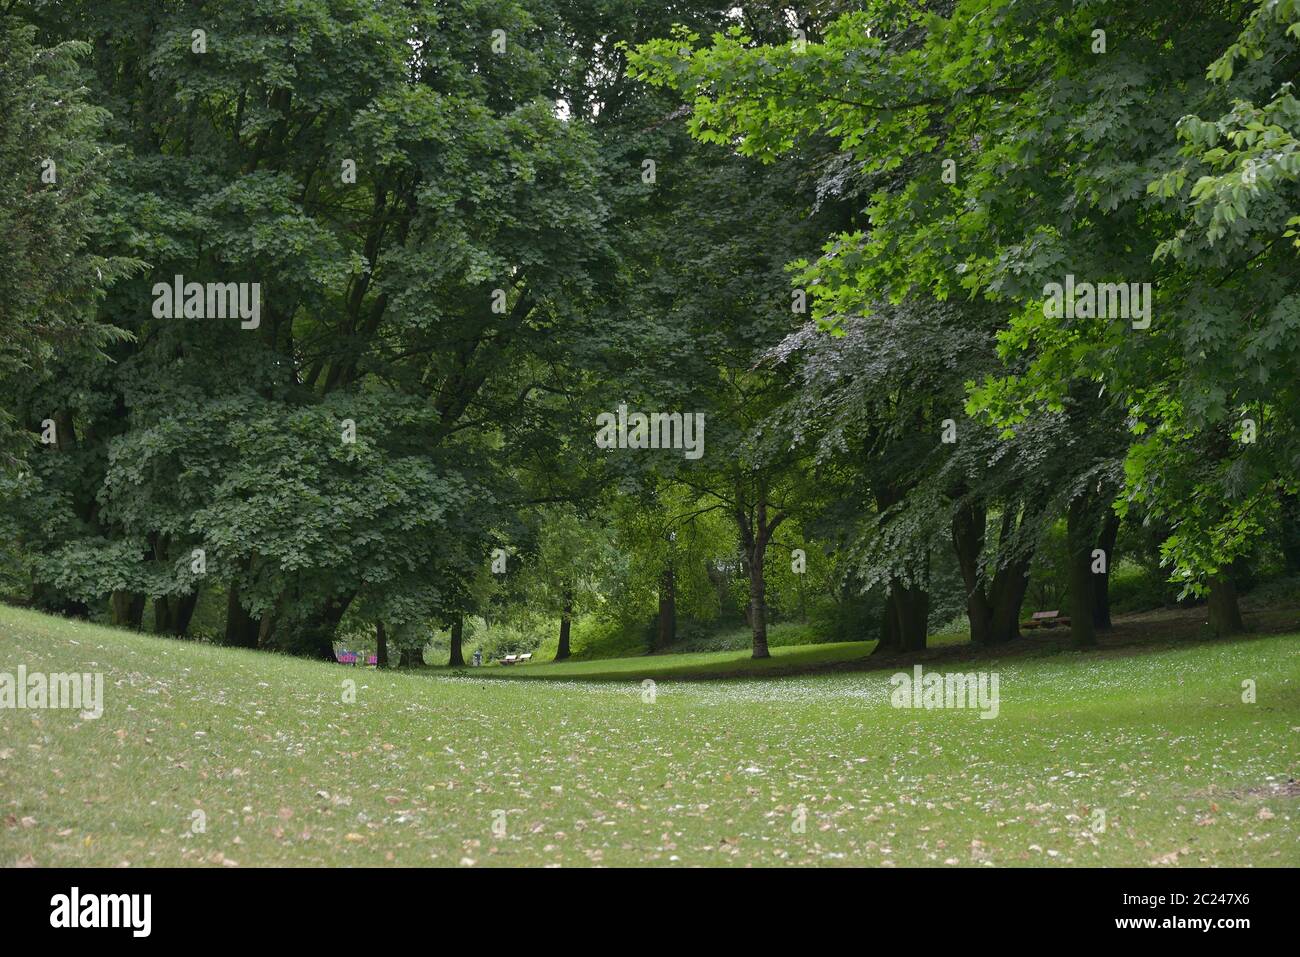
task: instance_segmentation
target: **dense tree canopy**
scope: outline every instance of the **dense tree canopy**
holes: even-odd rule
[[[1300,106],[1293,92],[1300,0],[1223,0],[1186,10],[1137,0],[943,0],[792,9],[761,4],[419,0],[211,0],[195,4],[15,0],[0,16],[0,242],[0,583],[10,599],[172,634],[330,658],[345,635],[381,634],[408,663],[445,631],[454,664],[467,631],[541,618],[560,658],[606,624],[647,650],[674,646],[698,623],[744,620],[756,658],[768,655],[769,623],[812,620],[819,634],[879,640],[881,652],[915,653],[935,626],[960,613],[981,645],[1016,639],[1033,576],[1057,579],[1080,645],[1109,625],[1108,576],[1122,541],[1192,599],[1207,594],[1215,628],[1239,628],[1235,590],[1268,563],[1300,567],[1298,332],[1300,328]],[[654,440],[600,443],[600,416],[656,415]]]

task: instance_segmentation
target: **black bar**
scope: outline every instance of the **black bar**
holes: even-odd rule
[[[452,944],[446,930],[483,925],[494,945],[512,937],[536,946],[552,934],[581,935],[607,931],[627,943],[637,938],[632,929],[658,927],[664,934],[697,936],[735,942],[752,935],[759,944],[774,925],[818,936],[846,926],[900,930],[913,921],[919,933],[971,941],[1024,940],[1070,946],[1097,938],[1185,942],[1195,937],[1223,945],[1295,934],[1294,873],[1286,870],[1158,869],[961,869],[717,870],[295,869],[16,869],[0,872],[0,884],[11,934],[88,939],[222,944],[260,940],[266,935],[303,944],[377,943],[377,934],[395,930]],[[137,938],[132,928],[53,928],[56,894],[68,897],[75,886],[79,896],[149,894],[149,936]],[[1133,920],[1154,922],[1148,926],[1120,925]],[[1224,926],[1243,919],[1247,926]]]

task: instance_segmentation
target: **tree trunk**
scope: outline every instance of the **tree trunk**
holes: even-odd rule
[[[754,658],[771,658],[772,654],[767,648],[767,579],[763,575],[763,549],[755,547],[753,556],[749,560],[749,624],[750,632],[754,637]]]
[[[927,647],[928,631],[929,595],[925,587],[917,584],[905,585],[901,579],[894,579],[890,584],[883,617],[881,639],[871,654],[888,654],[923,650]]]
[[[462,649],[463,627],[463,615],[457,615],[451,625],[449,642],[450,646],[449,661],[449,667],[464,667],[465,663]]]
[[[952,538],[966,594],[966,605],[972,643],[983,646],[993,643],[992,626],[993,610],[980,575],[984,547],[985,527],[987,516],[986,509],[982,506],[965,505],[959,508],[954,516],[952,524]]]
[[[924,650],[927,642],[929,601],[928,590],[916,585],[910,585],[899,589],[899,600],[895,606],[898,622],[899,650],[904,652]]]
[[[225,635],[225,644],[236,647],[257,648],[261,621],[252,617],[244,608],[240,600],[240,593],[237,585],[231,584],[228,593]]]
[[[1028,588],[1031,558],[1023,558],[1012,562],[997,571],[994,578],[991,600],[992,612],[990,631],[990,644],[1000,644],[1022,637],[1019,630],[1021,610]]]
[[[756,546],[749,560],[750,584],[750,610],[752,641],[752,659],[764,659],[770,657],[767,638],[767,629],[765,591],[765,579],[763,567],[765,544]]]
[[[334,650],[334,636],[341,620],[355,596],[351,593],[342,598],[330,598],[322,610],[314,614],[304,625],[300,633],[294,636],[294,652],[333,662],[338,660]]]
[[[1077,647],[1094,647],[1097,643],[1093,614],[1094,603],[1093,594],[1092,549],[1097,537],[1089,495],[1085,493],[1075,498],[1067,509],[1067,538],[1069,605],[1072,640]]]
[[[566,587],[563,594],[563,604],[560,625],[559,639],[554,660],[558,661],[570,658],[570,643],[571,621],[573,602],[573,595],[571,587]]]
[[[880,630],[880,637],[876,647],[872,653],[887,653],[896,651],[900,648],[899,617],[896,607],[898,600],[897,592],[891,587],[885,599]]]
[[[885,620],[880,641],[872,654],[922,650],[926,647],[929,604],[929,596],[925,586],[915,582],[928,582],[929,554],[928,549],[922,558],[914,563],[916,573],[913,584],[904,586],[902,578],[891,579],[886,601]],[[876,485],[874,493],[878,512],[882,514],[904,499],[907,489],[883,482]],[[969,548],[969,527],[963,525],[963,538]],[[966,516],[962,521],[971,522],[971,516]]]
[[[389,667],[389,661],[387,637],[383,622],[379,620],[376,624],[377,668],[386,669]]]
[[[1238,603],[1236,589],[1231,566],[1216,576],[1210,579],[1207,605],[1210,627],[1217,636],[1226,636],[1244,633],[1245,628]]]
[[[171,634],[172,628],[173,614],[170,599],[166,596],[159,596],[154,599],[154,633],[160,635]]]
[[[661,578],[659,590],[659,606],[655,650],[663,650],[672,645],[676,638],[675,573],[672,564],[665,565]]]
[[[745,564],[750,586],[749,617],[752,636],[752,659],[765,659],[771,657],[768,645],[766,591],[764,564],[766,549],[776,529],[788,517],[780,511],[769,523],[766,483],[759,481],[752,522],[745,509],[738,506],[735,513],[744,550]],[[743,502],[743,496],[737,487],[737,502]]]
[[[1280,517],[1280,546],[1284,558],[1286,574],[1291,575],[1300,574],[1300,496],[1288,493],[1279,493]]]
[[[1112,630],[1112,624],[1108,590],[1109,578],[1114,562],[1114,552],[1120,521],[1112,508],[1107,506],[1097,546],[1105,554],[1105,571],[1093,574],[1093,624],[1098,631]]]
[[[197,592],[179,596],[161,596],[155,599],[155,633],[182,637],[186,635],[198,598]]]
[[[197,589],[195,591],[180,597],[176,609],[176,617],[174,623],[175,633],[178,637],[187,635],[199,595]]]
[[[112,593],[110,600],[111,623],[115,626],[139,630],[145,601],[144,595],[140,593],[118,590]]]
[[[131,593],[120,590],[114,590],[110,597],[110,624],[116,627],[126,627],[131,599]]]
[[[263,615],[258,632],[258,647],[271,647],[272,636],[275,635],[277,619],[274,612]]]

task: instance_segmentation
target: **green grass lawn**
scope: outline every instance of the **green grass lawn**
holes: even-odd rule
[[[750,651],[706,652],[553,662],[532,661],[519,665],[489,667],[482,674],[489,677],[601,680],[624,680],[690,678],[713,676],[737,676],[802,669],[865,658],[875,648],[875,642],[843,642],[770,648],[771,658],[753,660]]]
[[[1281,636],[1130,652],[1067,653],[954,666],[998,670],[1001,713],[986,721],[974,710],[909,710],[890,707],[889,672],[857,671],[790,677],[660,683],[651,704],[637,682],[483,680],[478,676],[384,673],[126,633],[0,607],[0,671],[103,672],[105,715],[90,721],[71,711],[0,711],[0,865],[359,865],[664,864],[1067,865],[1300,865],[1300,789],[1286,783],[1300,772],[1300,637]],[[1242,703],[1242,681],[1256,682],[1257,703]],[[343,703],[344,681],[356,681],[356,703]],[[195,810],[206,816],[203,832],[194,831]]]

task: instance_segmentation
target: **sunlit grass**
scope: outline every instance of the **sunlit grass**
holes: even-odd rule
[[[770,648],[770,658],[754,659],[751,651],[705,652],[576,661],[547,662],[534,659],[522,665],[497,666],[489,668],[486,674],[495,677],[562,678],[602,679],[680,678],[706,675],[715,676],[787,671],[865,658],[875,648],[875,642],[843,642]]]

